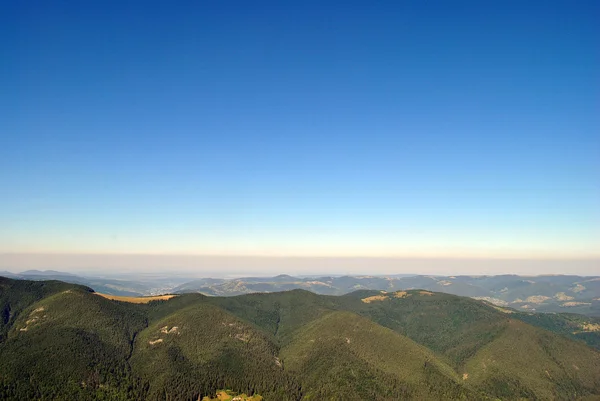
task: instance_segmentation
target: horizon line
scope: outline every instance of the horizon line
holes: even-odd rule
[[[230,254],[196,253],[159,253],[123,252],[119,253],[87,252],[58,252],[45,251],[41,252],[0,252],[0,256],[87,256],[110,257],[186,257],[229,258],[250,258],[255,259],[259,258],[278,259],[401,259],[408,260],[412,259],[421,260],[550,260],[562,261],[567,260],[600,260],[600,254],[596,255],[494,255],[457,255],[453,254],[445,255],[304,255],[292,254],[288,255],[276,254],[254,254],[250,253]]]

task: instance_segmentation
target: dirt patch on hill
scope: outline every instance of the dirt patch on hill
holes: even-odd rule
[[[162,333],[167,334],[179,334],[178,326],[174,326],[170,329],[167,327],[169,326],[165,326],[160,329],[161,334]]]

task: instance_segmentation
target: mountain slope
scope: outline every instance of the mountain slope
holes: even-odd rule
[[[516,320],[511,320],[508,326],[496,339],[480,349],[465,364],[464,369],[470,383],[484,388],[495,396],[500,398],[516,396],[534,399],[573,399],[598,392],[600,385],[600,353],[592,351],[587,347],[548,332],[535,328]]]
[[[45,281],[41,282],[25,280],[15,280],[3,277],[0,277],[0,342],[4,339],[10,327],[15,321],[23,310],[35,302],[48,296],[60,292],[75,288],[79,288],[91,291],[91,289],[70,284],[58,281]]]
[[[172,289],[175,293],[198,292],[214,296],[229,296],[260,292],[275,292],[296,289],[303,289],[324,295],[341,295],[360,290],[376,290],[391,291],[418,289],[483,299],[501,306],[510,306],[522,311],[565,312],[579,313],[591,316],[600,316],[600,277],[585,277],[569,275],[524,276],[510,275],[486,276],[344,276],[339,277],[331,276],[301,278],[285,275],[273,277],[251,277],[231,279],[204,279],[186,283]]]
[[[220,308],[205,302],[201,302],[180,310],[154,322],[137,336],[131,362],[132,369],[144,380],[149,382],[149,392],[146,396],[148,400],[161,399],[166,393],[170,397],[189,399],[210,395],[223,388],[234,388],[238,391],[252,393],[256,391],[270,399],[285,400],[294,400],[299,398],[300,388],[282,369],[277,357],[278,348],[269,335],[241,320]]]
[[[343,296],[325,296],[302,290],[228,297],[209,297],[198,294],[186,294],[146,303],[133,303],[110,300],[92,292],[89,288],[57,282],[36,282],[1,279],[0,301],[13,312],[3,325],[6,335],[0,340],[0,399],[94,399],[185,400],[213,396],[218,389],[228,388],[237,393],[260,394],[267,400],[319,400],[472,399],[491,400],[600,398],[600,352],[582,343],[518,320],[520,313],[478,300],[422,290],[384,292],[378,291],[359,291]],[[595,328],[582,317],[572,317],[570,323]],[[543,314],[542,325],[552,326]],[[558,325],[556,331],[573,327]]]
[[[145,327],[145,318],[143,313],[127,304],[115,303],[81,288],[72,285],[70,289],[48,296],[24,309],[11,327],[6,340],[0,346],[0,376],[3,385],[0,398],[31,399],[35,398],[56,399],[87,399],[95,397],[124,398],[134,398],[140,395],[130,371],[127,361],[132,349],[132,340],[136,332]]]
[[[439,361],[431,351],[411,340],[355,314],[348,312],[332,312],[309,324],[299,331],[294,340],[282,350],[281,356],[286,368],[299,373],[307,390],[307,395],[315,399],[328,399],[335,396],[340,399],[373,400],[396,399],[460,399],[475,395],[463,386],[457,374],[447,365]]]

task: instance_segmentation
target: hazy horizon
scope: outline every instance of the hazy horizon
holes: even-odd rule
[[[64,272],[95,275],[142,274],[151,274],[155,273],[185,275],[197,277],[227,277],[270,276],[282,274],[297,275],[383,275],[402,274],[451,276],[456,275],[497,275],[501,274],[536,275],[544,275],[569,274],[587,276],[599,275],[600,258],[560,259],[523,259],[507,258],[503,259],[479,258],[433,258],[303,257],[174,255],[97,255],[25,254],[0,254],[0,269],[15,273],[30,269],[43,270],[55,270]]]

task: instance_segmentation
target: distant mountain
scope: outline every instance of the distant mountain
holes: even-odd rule
[[[232,279],[212,278],[202,278],[179,284],[184,280],[171,279],[167,280],[159,277],[140,277],[130,276],[125,279],[115,279],[108,277],[86,277],[64,272],[48,270],[44,271],[30,270],[17,274],[3,272],[0,276],[23,279],[42,280],[58,280],[88,286],[96,291],[112,295],[127,296],[150,295],[164,293],[181,293],[196,292],[212,296],[231,296],[255,293],[284,291],[296,289],[303,289],[324,295],[342,295],[358,290],[378,290],[391,291],[419,289],[470,297],[487,301],[498,306],[528,312],[576,313],[592,316],[600,316],[600,277],[585,277],[573,275],[553,275],[531,276],[506,275],[488,276],[435,276],[421,275],[411,276],[401,275],[379,276],[340,276],[296,277],[284,274],[273,277],[249,277]]]
[[[510,275],[486,276],[353,276],[295,277],[287,275],[281,275],[274,277],[252,277],[226,280],[222,279],[203,279],[185,283],[171,290],[175,293],[198,292],[206,295],[217,296],[239,295],[258,292],[274,292],[295,289],[305,289],[322,295],[342,295],[360,289],[393,291],[413,289],[417,288],[486,300],[498,306],[509,307],[522,311],[559,312],[569,312],[600,316],[600,277],[585,277],[570,275],[524,276]]]
[[[267,400],[389,400],[412,399],[443,400],[493,400],[600,399],[600,350],[586,345],[592,337],[600,335],[600,319],[582,316],[525,313],[474,299],[420,289],[391,291],[358,290],[342,296],[326,296],[303,290],[224,297],[209,297],[199,294],[184,294],[160,301],[141,303],[143,298],[128,298],[135,303],[112,301],[94,293],[88,287],[55,281],[35,281],[0,278],[0,399],[67,399],[196,400],[215,395],[218,389],[228,389],[235,393],[260,394]],[[573,331],[587,333],[588,337],[569,338]]]
[[[136,281],[132,281],[109,279],[90,277],[84,277],[70,273],[51,270],[28,270],[15,274],[4,272],[0,273],[0,276],[18,279],[39,280],[57,280],[75,284],[81,284],[92,288],[96,291],[112,295],[129,296],[134,296],[147,295],[152,292],[152,288],[142,283]]]
[[[51,270],[39,271],[41,270],[28,270],[20,273],[21,276],[35,276],[52,277],[56,276],[65,277],[78,277],[75,275],[70,273]]]

